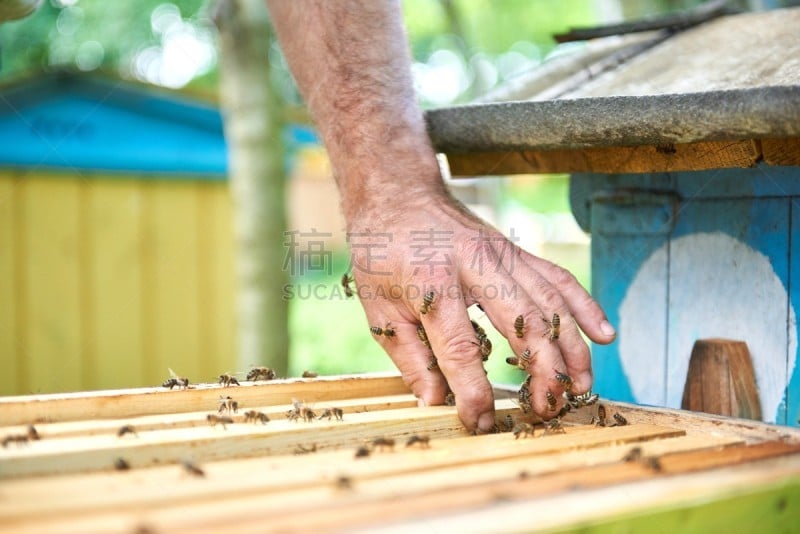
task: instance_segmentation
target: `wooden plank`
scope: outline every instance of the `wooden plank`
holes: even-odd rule
[[[85,419],[120,418],[144,415],[206,410],[216,405],[221,394],[235,394],[242,406],[264,406],[272,404],[285,404],[296,398],[309,403],[350,398],[410,393],[408,388],[396,373],[375,373],[366,375],[340,375],[336,377],[319,377],[315,379],[287,379],[256,383],[244,382],[238,387],[225,389],[215,384],[202,384],[186,390],[169,390],[160,387],[41,395],[31,395],[0,398],[0,426],[19,425],[41,422],[55,422]]]
[[[19,357],[18,347],[23,342],[19,339],[17,291],[15,287],[17,280],[17,234],[18,230],[17,219],[18,208],[15,204],[17,181],[14,176],[2,174],[0,178],[0,359],[3,363],[3,371],[0,375],[0,394],[6,395],[21,393]]]
[[[615,429],[569,428],[569,435],[556,435],[543,439],[516,440],[509,434],[435,440],[429,450],[397,448],[393,453],[374,453],[369,459],[354,461],[352,451],[320,453],[313,456],[273,458],[270,462],[268,478],[259,475],[265,467],[263,459],[240,460],[203,464],[208,476],[215,484],[199,485],[176,479],[176,469],[160,468],[149,469],[147,477],[89,475],[84,477],[73,476],[5,482],[4,486],[14,495],[10,502],[0,502],[0,516],[4,521],[40,518],[47,516],[126,509],[130,511],[205,503],[228,499],[238,501],[249,498],[259,498],[265,501],[259,507],[263,512],[278,513],[287,506],[295,508],[321,504],[330,499],[330,485],[344,470],[357,486],[367,485],[363,491],[373,499],[380,495],[387,497],[461,485],[515,478],[523,470],[532,476],[603,462],[619,462],[630,447],[623,443],[644,438],[655,440],[641,443],[647,455],[662,450],[692,450],[698,447],[730,445],[733,439],[668,438],[664,430],[643,426],[639,428],[621,427]],[[44,491],[60,493],[76,485],[82,489],[43,511],[42,503],[28,497]],[[267,499],[267,493],[279,494]],[[111,494],[101,500],[98,495]]]
[[[79,181],[65,177],[29,177],[21,184],[25,231],[25,286],[22,290],[26,301],[26,350],[29,388],[34,392],[76,391],[82,388],[83,366],[82,357],[80,285],[80,261],[78,253]]]
[[[653,146],[649,145],[548,150],[514,150],[497,152],[447,153],[451,174],[455,177],[465,177],[493,175],[555,173],[570,172],[627,173],[670,172],[706,169],[752,167],[762,158],[757,141],[746,140],[742,141],[719,141]]]
[[[96,382],[88,385],[89,389],[110,389],[126,387],[140,387],[145,385],[143,362],[146,353],[142,341],[142,322],[141,295],[144,288],[141,277],[140,242],[141,195],[139,186],[134,180],[97,178],[91,181],[89,214],[89,240],[91,252],[91,307],[93,311],[92,335],[96,357],[95,366]]]
[[[764,139],[760,140],[762,154],[764,162],[769,165],[800,166],[800,138],[789,138],[785,139]]]

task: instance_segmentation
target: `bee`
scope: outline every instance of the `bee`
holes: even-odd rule
[[[386,448],[392,451],[394,450],[395,441],[393,438],[379,437],[372,440],[372,447],[382,451]]]
[[[623,456],[622,460],[629,463],[638,461],[642,459],[642,448],[637,446],[632,448]]]
[[[367,447],[362,445],[357,448],[355,453],[354,456],[356,458],[360,458],[369,457],[370,455],[370,449]]]
[[[424,296],[422,305],[420,309],[420,314],[425,315],[430,312],[433,308],[432,306],[435,299],[436,295],[434,291],[427,291]]]
[[[120,457],[119,457],[114,460],[114,468],[121,471],[130,469],[130,464],[124,458]]]
[[[301,417],[303,418],[305,422],[312,422],[316,417],[316,413],[310,408],[306,406],[303,406],[300,413]]]
[[[260,366],[258,367],[253,367],[248,373],[245,380],[252,381],[263,380],[267,381],[272,380],[276,378],[276,374],[274,370],[267,367]]]
[[[642,459],[643,464],[651,469],[656,472],[662,472],[662,465],[658,457],[651,456]]]
[[[478,344],[482,358],[484,362],[488,360],[491,354],[492,350],[492,344],[488,336],[484,336],[480,338]]]
[[[524,319],[523,315],[518,315],[514,322],[514,326],[515,334],[517,338],[522,338],[524,334]]]
[[[352,489],[352,479],[347,476],[339,476],[336,480],[335,484],[337,489],[344,490],[348,490]]]
[[[565,391],[569,392],[573,386],[573,382],[572,378],[568,375],[559,371],[554,369],[555,373],[555,378],[558,383],[563,387]]]
[[[527,348],[520,354],[519,358],[514,356],[506,358],[506,362],[510,365],[515,366],[524,371],[530,365],[531,359],[531,352],[529,348]]]
[[[205,477],[205,473],[203,469],[202,469],[190,459],[184,459],[180,462],[185,472],[191,475],[198,477]]]
[[[170,374],[170,378],[166,380],[162,383],[161,387],[169,388],[171,390],[176,387],[180,389],[187,389],[190,383],[189,379],[184,377],[179,377],[171,368],[167,368]]]
[[[535,435],[534,428],[530,423],[520,422],[514,427],[512,432],[515,437],[515,440],[521,436],[524,438],[528,437],[532,437]]]
[[[218,424],[222,425],[223,429],[227,429],[226,425],[234,423],[233,419],[227,416],[221,416],[214,414],[208,414],[206,418],[209,424],[214,427]]]
[[[560,433],[562,434],[566,432],[563,426],[559,417],[556,417],[547,422],[545,429],[545,435],[553,433]]]
[[[456,405],[456,401],[455,394],[451,391],[452,392],[448,392],[445,398],[445,405],[450,406],[454,406]]]
[[[432,371],[436,369],[438,369],[438,360],[436,356],[432,356],[429,360],[427,366],[427,370]]]
[[[548,328],[542,337],[549,336],[549,340],[553,341],[559,338],[560,332],[560,318],[558,314],[554,312],[553,316],[552,321],[548,321],[547,319],[543,318],[542,319],[548,326]]]
[[[396,335],[396,331],[390,325],[392,324],[389,322],[387,322],[386,326],[383,328],[376,326],[371,326],[370,331],[373,335],[378,336],[383,335],[388,338],[392,338]]]
[[[585,393],[580,395],[573,395],[568,391],[564,391],[564,397],[572,408],[577,409],[594,404],[599,398],[599,394],[592,394],[591,391]]]
[[[474,320],[471,320],[471,324],[475,332],[477,338],[480,339],[484,337],[486,337],[486,333],[484,329]]]
[[[613,418],[615,422],[615,426],[624,426],[628,424],[628,422],[626,418],[625,417],[618,413],[614,413]]]
[[[297,421],[300,417],[300,412],[295,409],[291,409],[286,412],[286,419],[290,421]]]
[[[260,422],[263,424],[267,424],[269,421],[269,417],[265,414],[261,412],[254,410],[250,410],[244,413],[244,422],[251,422],[255,423]]]
[[[505,427],[507,431],[512,431],[514,428],[514,422],[513,418],[511,414],[507,414],[504,419],[504,421]]]
[[[347,298],[351,298],[354,294],[350,284],[354,282],[354,278],[346,271],[341,278],[341,285],[343,286],[345,295]]]
[[[218,403],[219,404],[218,413],[238,413],[238,402],[234,400],[229,396],[224,397],[220,396]]]
[[[423,344],[429,349],[431,349],[431,345],[425,330],[422,325],[418,325],[416,331],[418,337]]]
[[[606,409],[604,405],[600,404],[598,406],[598,415],[595,422],[595,426],[606,427]]]
[[[317,444],[315,443],[308,447],[303,445],[299,445],[295,448],[294,453],[296,455],[300,455],[313,453],[317,451]]]
[[[426,435],[413,435],[408,438],[405,446],[410,447],[415,445],[419,445],[419,447],[425,449],[430,448],[430,437]]]
[[[531,378],[532,377],[528,376],[521,386],[518,392],[518,403],[522,411],[526,414],[532,412],[532,406],[530,400],[530,390],[529,390]]]
[[[240,382],[232,375],[225,373],[227,374],[222,374],[218,376],[218,383],[224,387],[228,387],[232,385],[240,386]]]
[[[338,421],[343,421],[343,411],[339,408],[326,408],[322,413],[317,419],[320,420],[324,418],[330,419],[334,418]]]
[[[316,378],[318,377],[318,373],[312,371],[306,370],[302,373],[302,378]]]
[[[19,446],[25,444],[27,444],[30,438],[27,434],[20,434],[18,435],[9,435],[3,438],[2,443],[2,447],[7,448],[11,443],[15,443]]]
[[[118,437],[121,437],[127,434],[131,434],[137,437],[138,437],[138,435],[135,429],[132,425],[124,425],[118,429],[117,434]]]
[[[39,434],[35,427],[32,425],[28,425],[27,430],[27,435],[29,439],[30,440],[34,441],[39,440],[41,439]]]
[[[506,358],[506,363],[512,366],[518,367],[520,362],[519,358],[515,356],[511,356]]]
[[[549,411],[555,411],[557,403],[557,400],[555,396],[554,396],[548,389],[545,394],[548,407]]]

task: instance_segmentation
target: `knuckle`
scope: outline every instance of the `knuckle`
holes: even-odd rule
[[[540,288],[539,296],[544,308],[548,310],[559,310],[563,308],[564,302],[560,292],[553,286],[549,285],[546,285]]]
[[[479,347],[475,341],[475,337],[471,332],[456,335],[449,338],[445,343],[443,352],[444,360],[448,365],[457,366],[471,364],[480,359],[479,352]]]
[[[553,265],[552,270],[552,283],[559,291],[563,291],[576,285],[577,284],[577,280],[571,272],[561,266]]]

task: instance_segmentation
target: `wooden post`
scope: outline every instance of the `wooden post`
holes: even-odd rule
[[[742,341],[713,338],[696,341],[693,347],[682,400],[682,409],[756,420],[761,420],[761,407],[751,359],[746,343]]]

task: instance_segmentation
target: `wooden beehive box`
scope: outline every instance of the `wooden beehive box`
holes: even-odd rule
[[[391,374],[280,380],[234,386],[202,385],[186,390],[160,388],[0,398],[0,437],[24,435],[32,422],[41,439],[18,442],[6,439],[0,453],[0,530],[11,532],[205,532],[326,531],[445,532],[547,530],[580,527],[596,533],[620,527],[669,529],[744,528],[791,530],[800,516],[800,430],[747,421],[602,401],[610,421],[620,413],[628,425],[600,427],[590,423],[599,405],[585,407],[564,417],[564,433],[547,431],[538,423],[533,436],[515,436],[506,425],[508,414],[516,423],[527,421],[508,390],[496,387],[498,434],[471,436],[462,429],[453,406],[419,408],[400,378]],[[342,420],[289,421],[285,416],[295,398],[321,415],[330,406],[343,409]],[[220,396],[231,396],[240,404],[233,424],[210,426],[206,416],[218,413]],[[373,448],[368,456],[355,458],[356,449],[382,437],[395,439],[395,447]],[[253,409],[269,415],[269,423],[244,423],[244,413]],[[429,447],[405,445],[412,435],[429,437]],[[125,424],[136,430],[118,437]],[[191,474],[185,462],[203,471]],[[114,468],[124,460],[127,469]]]

